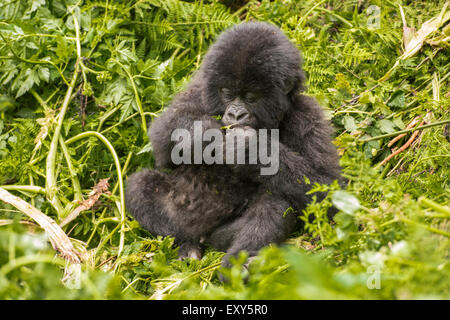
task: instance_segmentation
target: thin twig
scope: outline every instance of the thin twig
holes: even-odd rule
[[[417,116],[409,123],[405,129],[409,129],[415,127],[420,119],[421,117],[422,116]],[[404,133],[397,136],[390,141],[387,146],[390,148],[395,142],[399,140],[405,136],[406,136],[406,133]]]
[[[60,226],[63,227],[73,220],[83,211],[90,209],[98,200],[103,193],[107,192],[109,186],[108,182],[109,178],[101,179],[98,184],[93,187],[93,189],[86,200],[82,201],[82,203],[76,208],[61,222],[60,221]]]
[[[425,125],[416,127],[415,128],[407,129],[399,131],[392,133],[382,135],[364,139],[359,140],[359,142],[364,143],[376,140],[378,140],[391,137],[396,136],[399,134],[407,133],[432,127],[442,125],[449,123],[450,123],[450,119],[446,120],[445,120]]]
[[[398,154],[402,152],[411,145],[419,133],[419,131],[414,131],[409,140],[401,147],[394,152],[383,160],[379,165],[380,166],[382,166],[387,162]],[[424,122],[424,120],[423,120],[419,126],[421,126]]]

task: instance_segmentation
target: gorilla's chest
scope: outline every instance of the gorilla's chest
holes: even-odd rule
[[[189,166],[175,170],[172,174],[174,174],[173,185],[167,198],[169,206],[176,212],[184,212],[183,216],[187,224],[194,223],[197,225],[205,223],[204,227],[208,229],[222,222],[238,215],[244,210],[252,195],[256,189],[255,185],[235,175],[226,167]]]

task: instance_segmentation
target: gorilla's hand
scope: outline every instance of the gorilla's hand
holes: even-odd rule
[[[248,153],[249,149],[253,149],[249,151],[256,151],[257,146],[258,138],[256,130],[248,126],[237,126],[227,130],[225,134],[224,144],[225,146],[224,151],[226,155],[227,152],[231,153],[232,152],[236,155],[235,160],[239,160],[242,159],[242,155],[246,154],[246,159],[248,159]]]
[[[258,136],[256,130],[248,126],[239,126],[227,130],[225,135],[224,146],[224,160],[234,171],[240,174],[248,173],[249,174],[255,173],[257,169],[257,164]]]

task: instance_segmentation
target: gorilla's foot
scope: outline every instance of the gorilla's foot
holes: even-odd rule
[[[182,260],[185,258],[191,258],[199,260],[202,258],[202,250],[199,245],[196,245],[188,243],[185,243],[180,245],[178,253],[179,257],[180,258],[177,259]]]

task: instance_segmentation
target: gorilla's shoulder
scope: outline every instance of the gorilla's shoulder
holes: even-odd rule
[[[201,97],[201,93],[203,89],[203,76],[201,70],[197,70],[193,75],[190,81],[182,91],[175,95],[172,101],[171,105],[190,105],[193,107],[201,107],[203,103]]]

